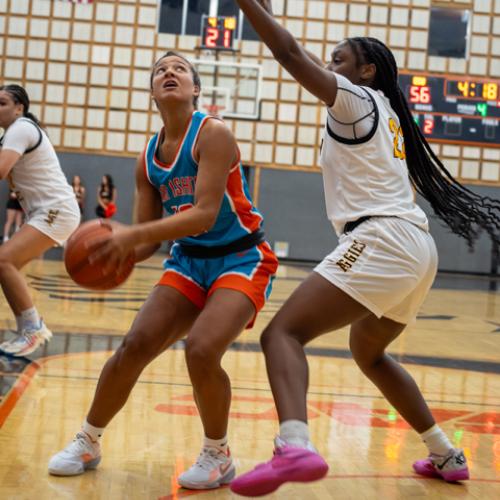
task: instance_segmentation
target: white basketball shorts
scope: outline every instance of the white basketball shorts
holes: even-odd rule
[[[61,246],[64,243],[79,225],[81,220],[81,214],[76,200],[67,200],[58,204],[57,206],[40,208],[29,214],[27,218],[26,223],[34,227],[49,237]]]
[[[396,217],[374,217],[360,225],[351,232],[341,236],[337,247],[313,270],[319,274],[364,306],[379,318],[385,317],[402,324],[407,324],[413,321],[433,282],[437,271],[437,251],[432,237],[429,233],[407,221]]]

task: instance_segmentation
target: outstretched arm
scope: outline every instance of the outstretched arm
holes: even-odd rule
[[[297,42],[293,35],[280,25],[272,16],[271,4],[269,0],[235,0],[262,40],[268,47],[277,61],[306,89],[330,107],[335,101],[337,90],[337,81],[334,73],[325,69],[317,58],[311,54]]]

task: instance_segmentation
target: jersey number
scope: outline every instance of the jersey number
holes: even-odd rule
[[[399,126],[392,117],[389,120],[389,128],[393,136],[393,146],[394,144],[393,151],[394,157],[400,159],[405,159],[406,157],[405,149],[403,132],[401,126]]]
[[[174,213],[177,213],[182,212],[189,209],[193,207],[193,204],[189,203],[184,203],[186,204],[176,205],[172,205],[171,208]]]

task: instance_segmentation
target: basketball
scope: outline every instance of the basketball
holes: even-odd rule
[[[124,283],[131,273],[134,267],[134,258],[132,253],[126,263],[120,271],[121,272],[113,271],[104,274],[104,270],[101,262],[91,263],[88,260],[90,252],[87,246],[89,242],[96,238],[111,235],[112,230],[108,225],[103,225],[100,219],[84,222],[71,236],[66,243],[64,254],[64,261],[66,269],[68,273],[75,283],[88,289],[95,290],[110,290]]]

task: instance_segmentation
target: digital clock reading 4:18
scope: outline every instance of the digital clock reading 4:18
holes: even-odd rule
[[[423,133],[430,141],[446,143],[478,145],[486,147],[500,147],[500,81],[489,79],[466,79],[456,75],[441,75],[400,73],[399,78],[400,84],[415,120]]]
[[[446,91],[446,95],[449,97],[462,97],[481,100],[492,101],[497,101],[499,97],[499,85],[494,82],[486,82],[463,80],[464,81],[454,80],[447,80]]]

